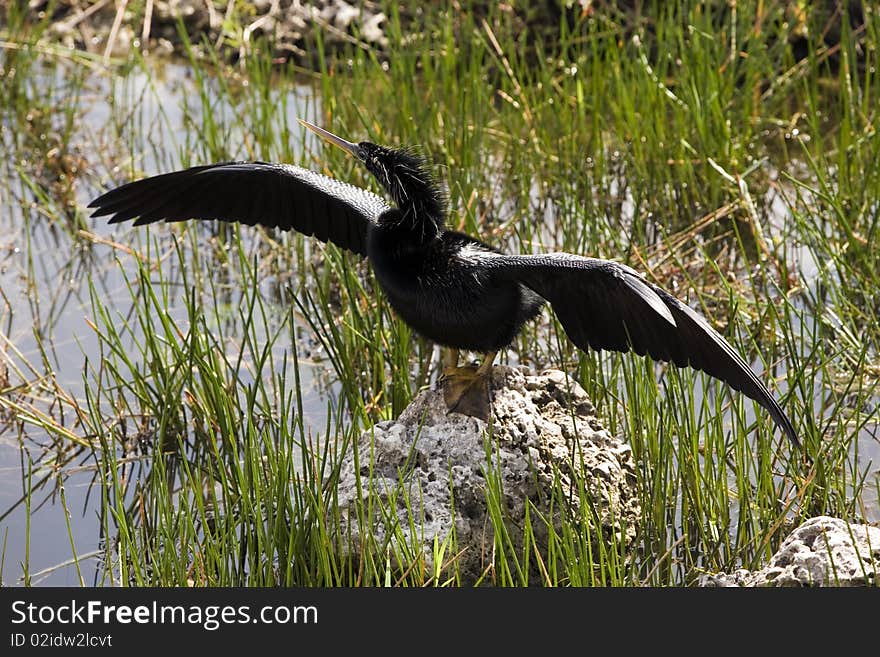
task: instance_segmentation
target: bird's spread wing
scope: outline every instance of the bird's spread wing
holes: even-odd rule
[[[628,351],[704,371],[750,397],[768,410],[772,418],[794,444],[799,444],[794,428],[774,398],[732,346],[695,311],[660,288],[647,282],[635,270],[615,262],[561,253],[522,256],[483,252],[479,258],[495,275],[518,281],[549,301],[567,335],[581,349]]]
[[[135,226],[164,220],[212,219],[293,230],[339,246],[361,255],[366,255],[366,237],[368,229],[389,206],[382,198],[371,192],[297,166],[256,162],[231,162],[196,167],[131,182],[108,192],[92,201],[88,207],[95,209],[93,216],[111,215],[110,224],[135,219]]]

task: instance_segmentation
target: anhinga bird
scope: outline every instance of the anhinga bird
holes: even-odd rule
[[[778,403],[737,352],[696,312],[630,268],[616,262],[564,253],[509,255],[467,235],[446,229],[445,198],[422,159],[409,150],[388,148],[369,142],[351,143],[301,119],[301,124],[360,160],[393,201],[393,205],[371,192],[297,166],[256,162],[232,162],[201,166],[139,180],[109,191],[90,203],[94,216],[111,215],[110,224],[135,219],[134,225],[197,219],[232,221],[298,231],[368,258],[381,287],[396,312],[417,332],[442,346],[487,354],[480,368],[447,368],[443,390],[449,408],[486,418],[489,412],[488,378],[496,352],[510,344],[526,322],[537,315],[548,301],[569,338],[581,349],[627,351],[702,370],[761,404],[794,445],[799,445],[795,430]]]

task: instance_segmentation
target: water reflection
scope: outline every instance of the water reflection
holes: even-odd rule
[[[30,584],[71,585],[108,583],[101,560],[105,554],[96,464],[89,448],[61,443],[27,419],[39,415],[75,432],[78,421],[65,406],[54,401],[60,393],[84,400],[100,374],[102,345],[94,325],[94,294],[118,319],[119,326],[131,329],[126,337],[133,355],[144,340],[137,327],[126,324],[135,315],[131,287],[136,275],[139,254],[150,254],[153,272],[169,296],[170,320],[185,328],[189,322],[183,297],[187,292],[186,275],[208,277],[211,285],[195,285],[200,290],[210,289],[220,313],[208,320],[229,345],[240,340],[242,292],[227,262],[231,228],[223,224],[227,239],[206,239],[204,250],[188,264],[173,256],[175,236],[166,230],[150,236],[141,230],[120,237],[124,229],[98,221],[79,226],[48,220],[45,213],[64,210],[35,160],[0,164],[0,309],[0,350],[5,356],[0,373],[16,395],[18,408],[0,412],[0,515],[0,541],[4,546],[3,584],[20,584],[22,571],[31,573]],[[156,173],[210,157],[190,145],[193,117],[199,98],[189,66],[170,64],[147,70],[135,68],[115,79],[92,75],[80,83],[67,79],[85,74],[71,62],[47,63],[36,71],[34,93],[47,93],[41,101],[77,102],[76,128],[68,137],[67,152],[87,154],[97,178],[80,177],[69,187],[83,206],[103,187],[128,179],[133,172]],[[299,361],[305,424],[320,433],[327,422],[327,394],[336,392],[322,365]],[[281,119],[294,124],[297,116],[311,117],[315,105],[311,88],[296,86],[279,91],[277,104],[285,109]],[[224,156],[249,157],[247,121],[236,121],[226,135]],[[219,93],[211,102],[218,119],[241,112]],[[261,239],[242,232],[242,245],[251,261],[259,255]],[[21,146],[12,134],[14,118],[3,113],[3,139],[6,147]],[[141,477],[135,440],[127,476]],[[265,320],[276,326],[293,320],[282,309]],[[291,360],[283,338],[275,343],[276,359]],[[120,151],[140,154],[137,163],[118,158]],[[239,383],[245,385],[253,379],[245,362]],[[211,238],[217,229],[203,226],[192,228]],[[64,98],[65,88],[83,89],[73,98]],[[107,162],[127,162],[122,171]],[[217,243],[221,252],[213,253],[209,245]]]

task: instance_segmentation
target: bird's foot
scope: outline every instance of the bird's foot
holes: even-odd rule
[[[462,367],[447,367],[441,380],[444,398],[449,412],[456,412],[478,418],[488,422],[491,411],[491,401],[489,381],[491,374],[491,369],[488,373],[483,371],[479,367],[471,365]]]

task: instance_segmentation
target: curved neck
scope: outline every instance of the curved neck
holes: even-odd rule
[[[433,180],[417,178],[407,171],[407,175],[392,175],[385,186],[388,193],[403,215],[411,216],[420,220],[429,221],[439,227],[443,226],[445,211],[445,200],[436,187]]]
[[[423,240],[432,239],[442,232],[446,213],[446,197],[427,168],[424,159],[413,152],[405,149],[388,149],[371,144],[365,143],[361,145],[368,150],[365,161],[367,167],[391,198],[398,211],[386,213],[379,222],[404,228],[416,238]]]
[[[398,204],[397,208],[391,209],[382,214],[378,221],[383,228],[391,230],[415,244],[424,244],[436,239],[442,231],[442,222],[421,208],[412,204]]]

